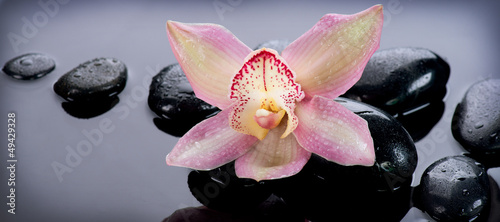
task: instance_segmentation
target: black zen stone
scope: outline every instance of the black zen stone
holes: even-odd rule
[[[469,88],[461,102],[456,107],[452,122],[452,132],[455,139],[467,150],[473,154],[480,155],[500,155],[500,79],[489,79],[476,83]]]
[[[85,103],[90,103],[97,101],[109,100],[118,94],[124,89],[127,79],[127,69],[124,63],[114,58],[97,58],[79,65],[59,78],[58,80],[54,85],[54,91],[60,96],[70,102]]]
[[[450,70],[449,64],[432,51],[421,48],[394,48],[375,52],[367,64],[359,81],[349,90],[343,96],[370,104],[390,113],[392,115],[408,111],[433,101],[438,101],[442,100],[446,93],[446,84],[449,78]]]
[[[212,209],[226,212],[237,213],[247,213],[254,210],[271,195],[271,191],[263,184],[251,179],[241,178],[237,177],[234,170],[234,161],[215,169],[208,171],[192,171],[188,176],[188,185],[191,192],[198,201],[204,205]]]
[[[55,67],[55,63],[53,59],[48,56],[44,54],[38,53],[29,53],[17,57],[12,59],[7,62],[3,68],[3,71],[8,75],[16,79],[24,80],[37,79],[42,77],[46,75],[52,71]]]
[[[376,158],[376,162],[372,169],[372,178],[369,180],[376,184],[377,190],[382,191],[393,191],[398,189],[402,186],[410,184],[412,180],[412,176],[416,168],[418,160],[416,148],[414,143],[411,137],[402,125],[394,118],[388,114],[374,107],[355,101],[343,98],[338,98],[335,100],[367,121],[370,132],[374,142]],[[347,166],[342,166],[346,171],[352,167]],[[358,167],[364,170],[365,167]]]
[[[338,97],[336,101],[366,120],[374,141],[376,162],[373,167],[355,166],[344,166],[328,161],[321,157],[314,154],[299,174],[286,178],[265,182],[271,184],[276,195],[282,197],[286,203],[290,205],[303,214],[308,219],[314,221],[330,221],[337,219],[339,215],[346,215],[352,221],[400,221],[410,208],[411,186],[412,176],[417,164],[417,154],[415,146],[410,136],[397,120],[388,114],[375,108],[359,102]]]
[[[199,122],[214,115],[220,111],[217,107],[211,105],[196,97],[196,96],[191,86],[179,64],[173,64],[166,67],[153,77],[150,87],[148,102],[150,109],[162,118],[153,120],[157,127],[166,132],[175,136],[181,136]]]
[[[417,188],[416,197],[416,206],[438,221],[472,221],[478,219],[481,213],[487,214],[489,209],[490,195],[489,179],[484,167],[473,159],[463,156],[444,157],[430,165],[423,173],[420,184]]]
[[[276,50],[280,55],[282,52],[291,42],[287,40],[271,40],[260,44],[256,47],[253,49],[256,50],[263,48],[268,48]]]

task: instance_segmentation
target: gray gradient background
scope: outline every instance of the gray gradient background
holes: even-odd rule
[[[36,81],[20,81],[0,74],[0,124],[0,139],[7,136],[7,112],[16,112],[17,167],[16,172],[16,215],[7,214],[7,140],[0,140],[0,160],[2,168],[0,176],[0,221],[160,221],[178,208],[200,205],[190,193],[186,184],[188,169],[167,166],[163,158],[171,150],[177,139],[158,130],[151,120],[156,116],[148,109],[146,97],[151,76],[165,66],[176,62],[166,36],[165,23],[168,19],[186,22],[208,22],[221,24],[226,27],[251,48],[264,41],[275,39],[295,39],[311,27],[326,13],[352,14],[378,3],[384,4],[385,21],[380,49],[403,46],[423,47],[433,50],[450,62],[451,72],[445,112],[441,120],[428,136],[418,143],[419,161],[413,185],[417,185],[421,174],[428,165],[441,157],[458,154],[464,151],[452,137],[450,129],[451,117],[456,106],[471,83],[488,78],[500,78],[500,29],[500,4],[495,1],[442,1],[410,0],[352,1],[237,1],[217,0],[229,5],[233,9],[218,15],[212,0],[197,1],[83,1],[72,0],[59,8],[26,44],[20,44],[17,52],[6,36],[11,32],[22,36],[23,16],[31,21],[34,15],[44,11],[37,1],[0,1],[0,65],[10,59],[27,52],[44,52],[55,59],[57,67],[50,75]],[[59,77],[82,62],[101,56],[117,57],[128,66],[129,79],[117,105],[105,114],[91,119],[77,119],[67,114],[61,107],[62,100],[52,91],[52,86]],[[83,141],[89,141],[81,131],[98,129],[100,121],[111,121],[113,132],[103,133],[103,138],[81,162],[59,180],[51,165],[54,161],[64,164],[68,146],[74,149]],[[422,221],[431,220],[418,209],[412,209],[403,221]],[[488,172],[500,182],[500,169],[493,169]]]

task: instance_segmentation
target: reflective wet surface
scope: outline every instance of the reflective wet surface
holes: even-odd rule
[[[165,165],[165,157],[179,138],[161,130],[166,128],[173,131],[184,123],[162,124],[152,120],[159,117],[149,109],[147,102],[151,80],[161,69],[176,62],[166,36],[165,23],[168,19],[185,22],[208,22],[222,24],[252,49],[262,42],[277,39],[294,40],[311,27],[326,13],[352,14],[372,6],[372,1],[317,1],[313,3],[302,1],[282,1],[260,2],[244,0],[236,1],[82,1],[44,0],[39,1],[1,1],[0,8],[0,62],[2,66],[11,59],[26,53],[41,52],[55,59],[56,67],[50,74],[35,80],[22,81],[0,73],[0,119],[5,125],[0,128],[0,136],[7,135],[7,113],[16,113],[16,149],[14,158],[8,156],[7,141],[3,142],[0,158],[6,168],[9,159],[17,159],[15,175],[16,215],[8,213],[8,198],[2,198],[5,202],[0,210],[1,221],[27,221],[44,219],[50,221],[161,221],[179,209],[201,205],[190,192],[187,181],[190,170]],[[398,0],[380,1],[384,6],[385,21],[380,49],[387,49],[397,47],[422,47],[437,52],[450,66],[451,71],[444,100],[444,112],[435,125],[416,144],[418,164],[413,177],[412,186],[418,185],[423,171],[431,164],[442,157],[458,155],[466,151],[453,137],[451,131],[452,116],[456,106],[473,83],[489,78],[500,78],[500,58],[498,2],[484,1],[471,3],[467,1],[441,2]],[[103,112],[93,114],[91,118],[78,118],[88,112],[72,115],[52,87],[61,76],[80,64],[97,57],[113,57],[123,62],[128,68],[127,85],[118,96],[119,101]],[[401,221],[433,220],[420,210],[413,207]],[[0,193],[9,196],[8,171],[5,167],[0,173]],[[493,162],[487,172],[496,182],[500,181],[500,170]],[[438,105],[436,110],[440,111],[443,107]]]

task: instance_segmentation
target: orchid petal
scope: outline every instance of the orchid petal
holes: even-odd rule
[[[300,145],[309,151],[317,154],[331,161],[344,165],[361,165],[370,166],[374,164],[375,157],[373,141],[366,121],[338,103],[332,100],[319,96],[314,96],[311,100],[302,102],[297,107],[295,111],[300,120],[299,124],[294,133]]]
[[[311,98],[315,95],[320,95],[332,99],[343,94],[353,85],[358,81],[366,64],[374,52],[378,49],[379,45],[383,21],[383,14],[382,5],[376,5],[366,10],[352,15],[328,14],[322,17],[320,21],[308,31],[288,46],[282,53],[283,57],[297,74],[297,82],[301,84],[304,91],[307,97]]]
[[[254,117],[258,109],[267,109],[278,113],[281,109],[286,111],[288,119],[287,127],[282,136],[284,138],[294,130],[298,124],[298,120],[294,113],[295,106],[295,102],[302,100],[304,96],[300,85],[295,82],[295,73],[289,69],[287,64],[275,50],[263,48],[255,51],[248,55],[243,66],[240,70],[234,77],[232,81],[230,98],[238,102],[238,106],[235,106],[230,116],[231,120],[230,124],[236,131],[255,136],[262,140],[266,136],[268,129],[261,127],[256,121]]]
[[[171,21],[167,21],[167,32],[170,44],[176,58],[186,75],[197,97],[214,106],[224,109],[231,105],[229,98],[229,87],[231,84],[231,79],[238,71],[241,67],[246,57],[252,50],[235,37],[230,31],[220,25],[212,24],[188,24]]]
[[[289,136],[285,138],[280,138],[281,134],[286,130],[286,124],[282,122],[279,126],[269,131],[268,135],[261,141],[253,145],[253,148],[235,161],[235,168],[237,176],[241,178],[251,178],[258,181],[263,180],[274,179],[291,176],[299,172],[307,162],[311,155],[312,154],[301,147],[294,136]]]
[[[239,133],[233,130],[229,125],[229,120],[228,116],[231,110],[227,109],[222,111],[215,116],[205,120],[196,125],[181,138],[170,153],[166,156],[166,161],[168,165],[181,166],[201,170],[207,170],[212,169],[234,160],[247,152],[256,141],[258,141],[255,137]]]

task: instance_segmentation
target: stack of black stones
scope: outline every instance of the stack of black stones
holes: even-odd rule
[[[189,214],[190,221],[323,221],[338,219],[341,214],[349,221],[400,221],[411,207],[416,207],[438,221],[499,221],[500,217],[495,210],[500,202],[497,183],[486,174],[487,169],[500,166],[500,79],[489,79],[473,84],[456,108],[451,128],[454,137],[468,153],[463,155],[446,157],[435,162],[425,170],[418,186],[411,186],[418,159],[414,142],[423,139],[444,114],[444,100],[450,68],[446,61],[430,50],[419,48],[395,48],[377,51],[369,61],[361,79],[337,101],[367,121],[375,144],[376,162],[372,167],[351,166],[347,167],[328,161],[314,154],[301,172],[288,178],[258,182],[237,177],[234,171],[234,162],[209,171],[192,171],[187,178],[190,191],[205,207],[179,209],[165,221],[177,221]],[[68,114],[80,118],[91,118],[101,114],[112,108],[119,100],[117,95],[124,89],[127,79],[127,69],[124,63],[114,58],[97,58],[81,64],[60,77],[53,87],[55,92],[67,101],[62,104]],[[175,136],[181,136],[197,123],[218,113],[219,109],[197,99],[179,64],[173,64],[164,68],[152,79],[148,101],[149,108],[158,116],[153,120],[158,129]],[[43,54],[31,53],[14,58],[6,63],[2,71],[15,79],[28,80],[40,78],[49,73],[55,68],[54,60]],[[272,48],[280,52],[290,43],[279,39],[261,44],[255,48]]]

